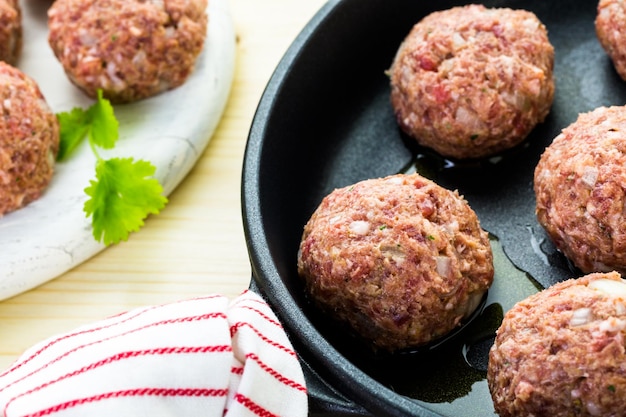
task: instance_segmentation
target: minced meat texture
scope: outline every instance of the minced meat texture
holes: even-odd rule
[[[490,352],[487,379],[496,412],[502,417],[543,416],[557,417],[588,416],[617,417],[626,415],[626,354],[625,347],[626,325],[626,283],[617,272],[597,273],[559,283],[518,303],[506,313]]]
[[[391,87],[391,102],[401,129],[423,146],[431,148],[443,156],[460,159],[486,157],[513,147],[522,142],[536,125],[544,120],[550,110],[554,95],[553,67],[554,63],[554,49],[549,41],[546,28],[534,14],[528,11],[499,8],[490,9],[481,5],[468,5],[432,13],[416,24],[400,46],[389,72]]]
[[[182,85],[193,71],[196,59],[203,47],[207,30],[207,0],[175,0],[153,1],[127,0],[56,0],[48,11],[49,43],[70,80],[91,97],[95,97],[98,89],[102,89],[104,96],[114,102],[129,102],[149,97]]]
[[[6,63],[0,61],[0,110],[3,116],[0,120],[0,216],[17,209],[40,197],[42,193],[49,183],[53,174],[59,143],[59,128],[56,116],[50,109],[36,83],[22,72]]]
[[[557,248],[562,251],[582,272],[607,272],[613,270],[626,271],[626,218],[623,211],[626,206],[626,106],[599,107],[590,112],[579,115],[578,119],[562,131],[544,151],[534,172],[534,189],[536,196],[536,214],[539,222],[545,229]]]
[[[621,78],[626,80],[626,5],[620,0],[600,0],[597,7],[597,14],[595,22],[596,35],[600,43],[612,61],[615,69]]]
[[[448,333],[473,311],[493,280],[493,258],[487,233],[481,229],[477,217],[462,197],[417,174],[401,175],[369,180],[336,190],[325,197],[304,228],[298,259],[298,270],[305,282],[308,293],[318,306],[339,321],[349,324],[359,336],[367,340],[377,349],[392,351],[423,345]]]
[[[21,9],[17,0],[0,0],[0,60],[13,65],[15,64],[21,51],[22,45],[22,20]]]

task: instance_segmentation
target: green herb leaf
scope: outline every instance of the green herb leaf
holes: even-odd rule
[[[114,114],[113,107],[108,100],[103,98],[102,90],[97,90],[97,100],[87,111],[89,121],[91,124],[91,128],[89,131],[89,138],[93,145],[106,149],[110,149],[114,147],[117,141],[119,134],[119,124]]]
[[[93,235],[96,240],[108,245],[127,240],[129,233],[138,230],[143,226],[145,218],[150,214],[156,214],[167,204],[167,198],[162,195],[163,189],[157,180],[152,178],[156,169],[151,163],[141,160],[135,161],[131,158],[113,158],[106,160],[98,160],[96,168],[96,180],[90,180],[90,186],[85,189],[86,194],[91,197],[84,203],[84,210],[87,216],[92,216]]]
[[[66,159],[87,136],[96,160],[96,179],[90,181],[90,186],[85,189],[85,193],[90,197],[85,203],[83,209],[87,216],[92,216],[93,237],[107,245],[125,241],[131,232],[139,230],[144,224],[143,220],[151,213],[157,214],[167,202],[167,198],[162,195],[163,189],[157,180],[153,178],[156,168],[149,162],[141,160],[135,161],[131,158],[114,158],[107,160],[102,159],[97,152],[97,148],[111,149],[115,146],[119,136],[119,124],[115,116],[113,106],[103,96],[102,90],[98,90],[96,102],[86,110],[75,108],[70,112],[61,113],[57,115],[60,125],[61,140],[58,160]]]
[[[110,149],[114,147],[117,141],[119,134],[118,132],[119,124],[114,114],[113,108],[109,101],[103,97],[102,90],[98,90],[98,94],[97,101],[86,110],[79,108],[75,108],[68,112],[62,112],[56,115],[60,125],[60,139],[59,150],[57,160],[62,161],[68,158],[84,139],[85,137],[89,137],[91,144],[105,149]]]
[[[87,112],[80,108],[75,108],[70,112],[62,112],[57,114],[57,118],[60,126],[60,138],[59,149],[57,157],[57,161],[63,161],[70,155],[86,136],[90,129]]]

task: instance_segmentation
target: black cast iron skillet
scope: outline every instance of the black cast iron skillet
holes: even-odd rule
[[[328,2],[307,25],[281,60],[263,95],[251,127],[243,166],[242,187],[244,225],[253,271],[252,287],[266,297],[284,324],[302,360],[308,382],[312,416],[486,416],[494,414],[485,379],[487,352],[504,312],[517,301],[560,280],[581,275],[553,247],[534,217],[533,170],[542,152],[562,128],[574,121],[578,114],[602,105],[625,105],[626,84],[618,77],[596,38],[594,26],[596,0],[520,0],[484,2],[485,6],[520,8],[534,11],[547,27],[555,52],[556,97],[549,118],[535,129],[524,144],[495,158],[469,162],[446,161],[420,148],[400,133],[389,104],[389,84],[385,74],[399,45],[413,24],[430,12],[464,3],[451,1],[387,0],[337,0]],[[491,234],[495,256],[496,278],[481,313],[457,335],[437,348],[411,354],[387,355],[374,354],[310,305],[296,272],[296,257],[303,226],[323,197],[335,188],[365,179],[416,170],[447,188],[458,189],[479,216],[482,226]]]

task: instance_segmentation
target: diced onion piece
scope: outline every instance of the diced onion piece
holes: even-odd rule
[[[480,124],[477,120],[477,116],[472,112],[463,106],[459,106],[455,114],[455,119],[458,123],[472,127]]]
[[[334,224],[340,221],[341,220],[341,216],[339,215],[335,215],[329,219],[329,224]]]
[[[585,168],[582,175],[581,180],[583,183],[590,187],[594,187],[597,181],[599,172],[597,168],[595,167],[585,167]]]
[[[82,45],[87,47],[96,45],[98,42],[98,38],[95,36],[90,32],[85,29],[79,29],[78,32],[78,38]]]
[[[400,176],[392,176],[385,181],[388,183],[398,185],[402,185],[404,182],[404,178],[403,178]]]
[[[603,293],[610,296],[626,299],[626,281],[623,280],[617,281],[606,279],[599,279],[589,283],[587,287],[594,289]]]
[[[364,235],[368,233],[370,229],[370,223],[366,221],[356,220],[358,221],[353,221],[349,226],[349,230],[354,233],[360,235]]]
[[[451,261],[450,257],[446,256],[437,256],[436,259],[436,265],[437,271],[439,275],[446,278],[451,277]]]
[[[453,48],[456,50],[461,48],[466,45],[466,41],[459,32],[454,32],[452,36],[452,40]]]
[[[455,220],[448,223],[443,226],[444,230],[450,235],[453,236],[457,234],[459,230],[459,225],[458,221]]]
[[[626,327],[626,320],[620,319],[613,317],[611,317],[602,321],[599,326],[599,330],[607,332],[623,331]]]
[[[574,327],[584,325],[590,322],[592,316],[592,312],[590,308],[579,308],[573,312],[573,314],[570,320],[570,326]]]
[[[589,402],[586,402],[585,406],[590,415],[595,416],[602,416],[603,413],[601,407],[600,407],[593,402],[591,401],[587,401]]]

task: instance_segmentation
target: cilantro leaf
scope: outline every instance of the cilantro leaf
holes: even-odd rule
[[[59,148],[57,156],[57,161],[62,161],[66,159],[82,141],[87,135],[90,128],[87,121],[88,117],[86,112],[80,108],[75,108],[70,112],[62,112],[57,114],[57,118],[60,126],[60,137]]]
[[[105,149],[110,149],[114,147],[117,141],[119,134],[118,130],[119,124],[115,117],[113,108],[109,101],[103,98],[102,90],[97,90],[97,100],[87,111],[88,116],[91,126],[89,133],[89,138],[92,144]]]
[[[63,112],[56,114],[60,125],[60,136],[59,151],[57,157],[57,161],[62,161],[68,158],[71,154],[87,136],[92,146],[98,146],[105,149],[110,149],[114,147],[119,136],[119,124],[114,114],[113,107],[107,99],[103,98],[102,90],[98,90],[97,101],[86,110],[79,108],[74,108],[69,112]]]
[[[157,214],[167,202],[167,198],[162,195],[163,190],[157,179],[152,178],[156,169],[150,162],[142,160],[135,161],[131,158],[115,158],[103,160],[98,153],[97,148],[111,149],[115,146],[119,136],[119,124],[115,116],[113,106],[103,96],[102,90],[98,90],[96,102],[87,109],[75,108],[71,111],[57,114],[60,126],[60,147],[57,159],[60,161],[67,158],[86,137],[96,158],[96,179],[90,181],[90,185],[84,190],[89,198],[84,204],[83,211],[92,218],[93,237],[107,245],[126,240],[131,232],[139,230],[144,224],[143,220],[151,213]]]
[[[142,160],[135,161],[131,158],[113,158],[106,160],[99,159],[96,166],[96,180],[90,180],[90,186],[85,189],[86,194],[90,197],[84,204],[84,210],[87,216],[92,216],[93,236],[98,241],[103,241],[105,245],[127,240],[129,233],[138,230],[144,225],[143,220],[151,213],[156,214],[167,204],[167,198],[162,195],[163,189],[157,180],[153,178],[156,168],[149,162]]]

